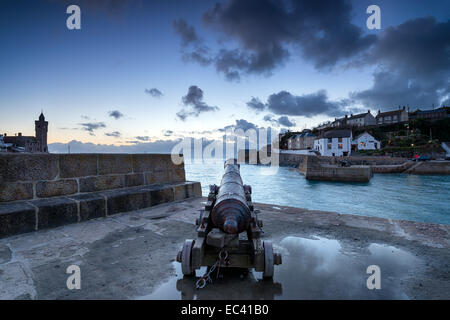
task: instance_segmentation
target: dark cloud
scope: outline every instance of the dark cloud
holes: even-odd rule
[[[438,23],[433,17],[427,17],[407,21],[397,26],[387,28],[381,35],[376,45],[368,54],[368,62],[379,64],[380,63],[389,68],[393,68],[411,76],[429,76],[438,73],[449,73],[445,71],[450,69],[450,20]]]
[[[173,22],[173,26],[176,32],[180,35],[182,42],[183,45],[186,46],[190,44],[195,43],[199,41],[199,39],[194,28],[194,27],[188,25],[186,21],[183,19],[178,19],[174,21]]]
[[[352,98],[368,107],[384,110],[389,110],[400,105],[401,106],[419,107],[422,108],[440,105],[450,93],[450,86],[442,79],[435,79],[429,78],[427,83],[426,79],[408,78],[401,72],[391,71],[380,71],[373,74],[374,84],[370,89],[357,92],[349,93]]]
[[[158,98],[162,96],[163,95],[161,91],[156,88],[152,88],[150,89],[145,89],[145,92],[153,97]]]
[[[264,103],[263,104],[259,98],[252,97],[252,98],[249,102],[245,103],[247,104],[247,106],[256,111],[261,111],[265,110],[266,106]]]
[[[88,123],[80,123],[81,127],[82,125],[82,130],[88,131],[90,135],[95,135],[94,132],[94,131],[98,129],[104,128],[107,126],[102,122],[92,122]]]
[[[116,110],[112,111],[111,111],[108,113],[110,117],[112,117],[116,119],[116,120],[122,118],[124,116],[120,111]]]
[[[320,90],[315,93],[296,96],[286,91],[281,91],[277,93],[270,95],[267,101],[267,103],[263,104],[258,100],[254,98],[246,104],[251,108],[255,109],[258,111],[266,110],[279,115],[286,115],[312,117],[317,115],[340,116],[344,114],[347,101],[343,100],[339,101],[330,101],[325,90]],[[293,123],[283,118],[281,121],[286,124]],[[258,103],[251,103],[256,101]]]
[[[444,22],[437,22],[433,17],[410,20],[398,26],[385,29],[370,51],[354,60],[355,64],[373,65],[378,66],[373,74],[373,86],[369,89],[350,93],[349,98],[337,101],[329,101],[326,92],[322,90],[315,93],[299,96],[295,96],[288,92],[282,91],[269,97],[267,103],[263,104],[260,100],[253,98],[246,105],[258,112],[265,110],[281,115],[293,115],[310,117],[319,114],[335,117],[341,116],[347,112],[359,112],[358,108],[354,108],[354,104],[362,104],[367,108],[372,108],[388,110],[399,105],[409,105],[413,107],[429,107],[433,104],[437,106],[445,102],[450,96],[450,21]]]
[[[194,85],[189,87],[187,95],[182,97],[182,101],[185,106],[190,108],[190,110],[183,109],[177,113],[177,117],[183,121],[185,121],[187,117],[192,116],[199,117],[200,113],[216,111],[220,109],[215,106],[211,106],[207,104],[203,101],[203,91],[197,86]]]
[[[282,116],[277,119],[279,120],[277,120],[280,125],[286,127],[294,127],[296,125],[295,121],[291,120],[286,116]]]
[[[240,130],[247,131],[248,129],[252,129],[257,130],[259,127],[253,123],[246,121],[248,120],[242,119],[236,119],[234,124],[226,126],[223,128],[217,129],[217,131],[222,132],[224,132],[228,130]]]
[[[220,35],[238,44],[237,48],[231,49],[224,47],[214,54],[205,55],[205,49],[201,55],[198,51],[200,41],[193,27],[189,27],[184,23],[177,22],[174,27],[181,36],[184,47],[194,43],[188,55],[191,56],[197,53],[201,56],[203,61],[214,62],[217,70],[225,75],[226,79],[239,81],[241,73],[269,75],[277,67],[283,65],[295,50],[299,50],[306,60],[311,61],[317,69],[328,69],[339,63],[359,54],[373,44],[376,39],[376,35],[364,35],[361,29],[351,23],[351,3],[346,0],[324,0],[320,1],[300,0],[285,1],[271,0],[229,0],[222,3],[217,3],[202,16],[205,25],[217,31]]]
[[[173,26],[177,34],[179,34],[181,38],[182,42],[182,54],[183,60],[188,61],[192,61],[198,63],[203,66],[210,65],[213,61],[209,47],[203,44],[203,43],[198,37],[194,27],[189,25],[184,19],[178,19],[173,22]]]
[[[188,112],[184,110],[182,110],[178,112],[177,111],[176,115],[180,120],[185,121],[187,118],[191,113]]]
[[[183,55],[183,59],[186,61],[193,61],[198,63],[203,66],[207,66],[211,64],[213,62],[213,58],[211,57],[210,50],[207,46],[202,45],[198,45],[195,50],[190,52],[184,52]]]
[[[148,136],[137,136],[134,138],[140,141],[149,141],[150,139],[150,137]]]
[[[258,126],[244,119],[238,119],[240,120],[236,120],[236,124],[234,126],[235,129],[241,129],[245,131],[249,129],[255,129],[255,131],[258,127]]]
[[[117,131],[113,131],[115,132],[105,133],[105,135],[111,137],[115,137],[117,138],[121,136],[121,133]]]
[[[270,75],[272,70],[284,60],[288,56],[288,52],[280,48],[274,48],[273,51],[257,54],[249,54],[242,50],[237,49],[231,50],[221,49],[215,59],[216,70],[224,74],[227,80],[232,81],[239,81],[242,73],[255,73],[259,74]]]
[[[163,132],[164,136],[169,137],[167,136],[172,136],[174,132],[171,130],[167,130]]]
[[[363,63],[379,65],[379,67],[373,74],[374,83],[371,89],[351,93],[351,97],[369,107],[383,108],[401,105],[424,106],[438,105],[450,96],[450,21],[444,22],[438,22],[432,17],[410,20],[397,26],[388,28],[382,33],[373,49],[362,58]]]
[[[274,116],[270,114],[266,115],[265,115],[263,119],[265,121],[270,122],[274,121]]]
[[[286,116],[280,116],[277,120],[273,115],[267,114],[269,115],[264,116],[263,120],[268,122],[277,127],[281,126],[286,127],[295,127],[296,125],[295,121],[290,119]]]

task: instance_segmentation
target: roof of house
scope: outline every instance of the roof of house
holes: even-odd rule
[[[449,111],[447,110],[443,107],[435,109],[422,110],[418,109],[417,111],[419,114],[436,113],[444,113]]]
[[[348,118],[348,120],[360,118],[362,118],[370,114],[370,112],[365,112],[367,113],[364,113],[353,115]]]
[[[351,137],[352,133],[352,131],[351,130],[343,129],[341,130],[333,130],[325,132],[323,137],[326,138],[346,138]]]
[[[287,139],[289,140],[305,137],[317,137],[313,134],[308,132],[304,132],[302,133],[293,135]]]
[[[376,118],[382,116],[396,115],[400,114],[406,110],[402,109],[398,109],[400,110],[396,110],[384,112],[378,113],[376,116]]]
[[[347,119],[344,117],[342,118],[337,118],[331,123],[343,122]]]
[[[26,143],[37,143],[37,139],[35,137],[31,136],[4,136],[3,139],[5,143],[11,143],[17,146],[24,147]]]
[[[376,140],[369,132],[366,131],[362,133],[355,137],[354,140],[358,140],[357,139],[365,134],[368,134],[369,135]]]

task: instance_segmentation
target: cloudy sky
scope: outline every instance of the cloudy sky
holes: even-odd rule
[[[224,128],[246,128],[269,127],[299,130],[348,113],[394,109],[401,105],[424,109],[443,104],[450,104],[450,1],[376,0],[327,0],[317,1],[295,0],[226,0],[222,1],[176,0],[153,1],[134,0],[1,0],[0,5],[0,131],[12,134],[21,131],[25,135],[34,135],[34,121],[42,110],[50,124],[49,141],[57,152],[73,139],[79,151],[135,151],[144,146],[150,151],[164,151],[181,137],[214,139],[222,135]],[[68,30],[66,26],[66,7],[76,3],[81,9],[81,30]],[[366,8],[373,3],[381,7],[381,30],[369,30],[366,26]]]

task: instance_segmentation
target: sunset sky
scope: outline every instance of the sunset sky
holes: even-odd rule
[[[301,130],[352,112],[390,110],[402,105],[427,109],[444,104],[450,105],[450,1],[393,1],[357,0],[353,1],[255,0],[198,1],[190,0],[140,1],[100,0],[96,1],[36,0],[1,0],[0,8],[0,133],[34,135],[34,123],[42,109],[49,123],[49,143],[67,143],[73,140],[80,151],[93,150],[103,151],[120,145],[135,149],[162,150],[181,137],[216,139],[222,135],[224,128],[247,128],[270,127],[279,129]],[[66,7],[76,3],[81,9],[81,30],[68,30],[66,26]],[[366,26],[366,8],[373,3],[381,7],[381,30],[369,30]],[[62,145],[54,144],[54,150],[59,151]]]

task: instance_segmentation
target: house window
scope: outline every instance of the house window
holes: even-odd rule
[[[343,149],[343,144],[341,143],[342,144],[338,144],[338,149]]]
[[[366,144],[363,140],[362,142],[360,142],[361,147],[362,146],[366,146]]]
[[[328,151],[329,150],[333,149],[331,148],[331,144],[328,144],[327,147]]]
[[[328,138],[328,143],[332,143],[332,138]]]
[[[338,137],[338,142],[342,142],[342,137],[340,137],[339,139]]]

